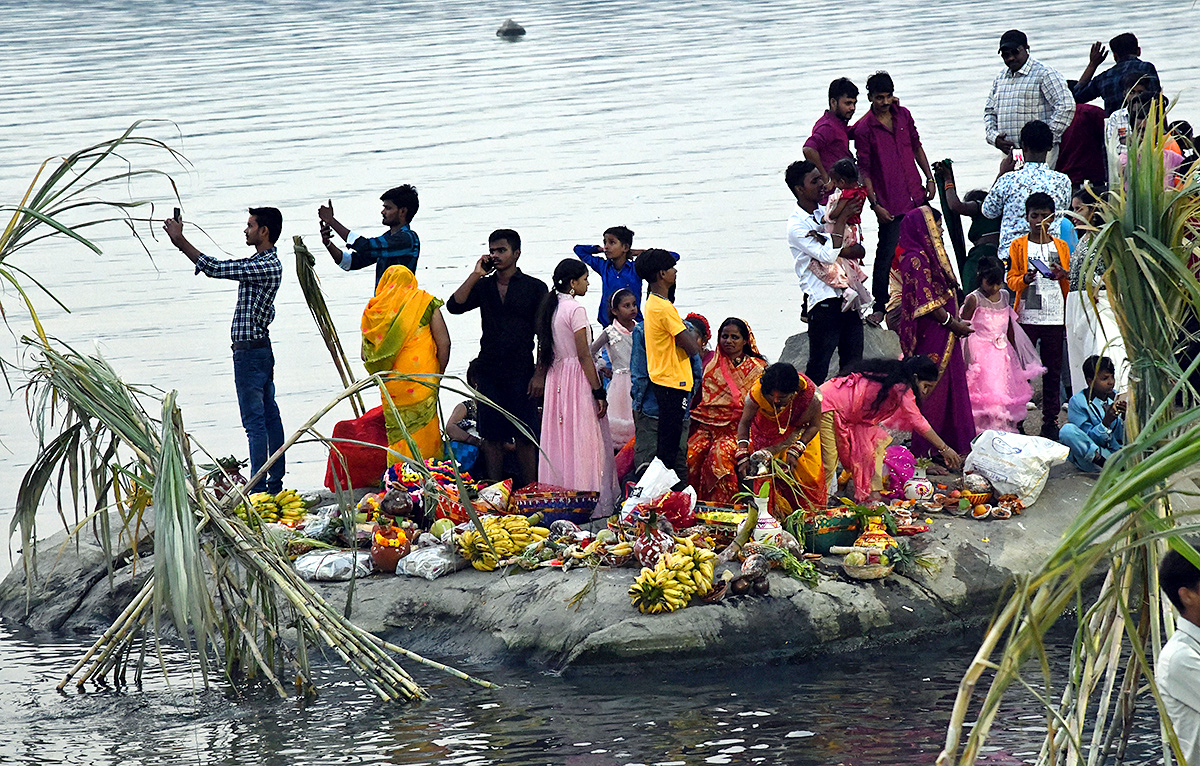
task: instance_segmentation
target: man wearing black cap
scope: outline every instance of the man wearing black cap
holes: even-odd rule
[[[985,108],[986,141],[1008,155],[1015,146],[1015,141],[1024,125],[1033,120],[1041,120],[1050,126],[1054,140],[1054,148],[1049,159],[1052,167],[1057,157],[1058,148],[1062,135],[1074,118],[1075,100],[1062,74],[1029,56],[1027,36],[1019,30],[1009,30],[1000,37],[999,52],[1007,68],[995,78]]]

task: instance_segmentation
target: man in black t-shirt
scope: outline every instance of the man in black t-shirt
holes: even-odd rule
[[[450,314],[460,314],[478,308],[481,314],[481,334],[478,372],[480,393],[521,422],[535,438],[540,431],[536,400],[541,399],[545,373],[536,369],[534,358],[536,317],[548,290],[544,282],[521,272],[516,265],[520,255],[520,235],[511,229],[498,229],[489,236],[489,253],[478,260],[471,273],[445,304]],[[488,477],[494,480],[504,480],[504,454],[508,444],[515,443],[522,475],[514,478],[517,487],[537,480],[537,451],[531,440],[503,413],[480,402],[478,413],[478,429],[483,442],[483,452]]]

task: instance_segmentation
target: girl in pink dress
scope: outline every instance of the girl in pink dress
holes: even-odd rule
[[[553,289],[547,296],[538,317],[539,368],[546,371],[544,403],[540,439],[539,481],[573,490],[601,492],[597,513],[604,516],[611,510],[616,490],[614,462],[607,419],[607,396],[599,377],[590,350],[590,329],[585,308],[574,297],[587,293],[588,268],[576,259],[565,259],[556,267],[553,277]]]
[[[970,322],[975,332],[963,340],[968,365],[966,374],[976,431],[981,432],[987,429],[1014,432],[1027,415],[1027,405],[1033,395],[1031,380],[1045,372],[1035,349],[1020,325],[1012,308],[1009,292],[1005,288],[1005,268],[995,256],[980,259],[978,272],[981,287],[966,297],[961,314],[963,319]]]

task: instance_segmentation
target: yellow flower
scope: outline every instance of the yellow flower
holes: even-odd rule
[[[990,542],[990,538],[984,537],[986,538],[982,538],[982,542],[986,543]]]

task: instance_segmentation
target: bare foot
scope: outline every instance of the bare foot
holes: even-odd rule
[[[885,316],[883,312],[875,311],[866,318],[866,321],[872,325],[877,327],[881,326],[883,320]]]

